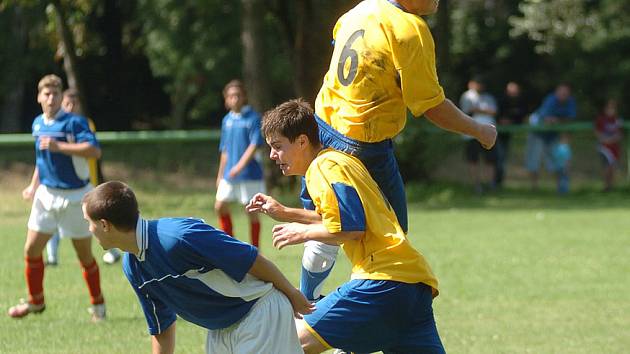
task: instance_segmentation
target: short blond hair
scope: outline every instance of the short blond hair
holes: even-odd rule
[[[63,85],[62,80],[58,76],[53,74],[50,74],[45,76],[39,81],[38,86],[38,92],[40,92],[45,88],[56,88],[60,90],[61,92],[63,89]]]

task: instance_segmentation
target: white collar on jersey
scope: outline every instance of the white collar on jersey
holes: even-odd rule
[[[139,216],[136,229],[136,238],[137,246],[139,250],[136,256],[140,262],[145,260],[146,251],[148,248],[148,222]]]
[[[53,124],[55,121],[57,119],[63,115],[65,115],[67,112],[62,109],[59,109],[55,115],[54,118],[50,119],[48,118],[43,114],[42,113],[44,124],[48,126]]]

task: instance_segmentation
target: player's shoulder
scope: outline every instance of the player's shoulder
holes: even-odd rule
[[[42,114],[38,114],[33,120],[32,126],[35,127],[36,125],[40,125],[42,124],[44,120],[44,115]]]
[[[68,124],[74,125],[89,126],[89,122],[87,118],[79,114],[69,112],[65,112],[59,119],[59,120],[64,121]]]
[[[160,238],[167,237],[172,239],[175,241],[189,241],[193,240],[201,235],[205,235],[206,236],[212,233],[219,232],[223,232],[206,223],[203,219],[194,217],[177,217],[173,218],[163,218],[158,220],[158,231],[162,237]]]
[[[357,168],[360,164],[357,158],[349,154],[330,148],[328,148],[321,151],[311,164],[311,166],[315,166],[317,171],[321,171],[322,174],[330,176],[339,173],[344,170]]]

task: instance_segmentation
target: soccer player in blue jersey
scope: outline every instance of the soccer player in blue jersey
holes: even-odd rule
[[[206,346],[208,353],[302,353],[297,336],[294,318],[312,312],[314,306],[295,288],[272,263],[259,254],[257,248],[236,239],[196,218],[162,218],[155,220],[145,220],[140,215],[136,198],[132,190],[122,182],[112,181],[100,185],[83,198],[83,212],[90,225],[90,229],[104,249],[117,247],[124,251],[123,270],[140,301],[152,339],[153,353],[174,353],[176,335],[175,322],[177,315],[208,330]]]
[[[82,114],[78,93],[75,89],[70,88],[63,92],[63,98],[61,106],[66,112],[73,113],[78,115]],[[48,242],[46,248],[47,257],[46,264],[49,265],[54,266],[58,264],[58,252],[60,237],[56,233]],[[90,175],[90,181],[94,187],[95,186],[103,182],[103,177],[100,165],[100,159],[92,158],[88,160]],[[119,260],[121,255],[119,251],[116,248],[109,250],[103,255],[103,261],[107,264],[111,264],[115,263]],[[96,129],[93,120],[86,117],[91,131],[96,133]]]
[[[25,273],[28,290],[28,300],[21,300],[19,304],[10,308],[8,312],[9,317],[17,318],[44,311],[45,303],[43,286],[44,268],[42,253],[48,241],[55,232],[63,238],[71,238],[82,268],[84,278],[88,286],[92,305],[89,309],[95,322],[105,318],[105,304],[100,285],[99,267],[93,256],[91,246],[91,234],[81,212],[81,199],[91,188],[87,159],[100,157],[101,153],[100,147],[85,118],[65,111],[61,109],[62,95],[62,80],[54,75],[47,75],[38,82],[38,101],[42,108],[43,113],[35,118],[32,127],[35,142],[36,166],[29,186],[23,190],[22,194],[25,199],[33,199],[24,253],[26,266]]]
[[[229,208],[229,203],[238,202],[245,206],[256,193],[265,191],[262,167],[257,151],[264,143],[260,131],[260,116],[251,106],[247,105],[247,97],[244,84],[238,80],[231,80],[225,87],[223,91],[226,107],[229,111],[222,120],[220,147],[220,158],[218,172],[216,181],[217,187],[215,210],[219,218],[219,227],[228,234],[234,236],[232,221]],[[259,247],[260,224],[257,213],[248,213],[250,224],[251,245]]]
[[[362,162],[354,156],[329,148],[324,148],[320,142],[316,119],[310,106],[302,100],[291,100],[264,114],[261,126],[264,136],[271,149],[270,156],[286,176],[295,175],[304,176],[305,187],[311,198],[315,212],[320,216],[320,222],[303,223],[303,214],[290,215],[281,213],[280,217],[295,218],[294,222],[274,226],[273,231],[273,245],[278,248],[314,241],[341,246],[352,264],[351,280],[317,302],[317,308],[298,323],[298,333],[305,353],[319,353],[331,348],[339,348],[351,352],[418,353],[445,353],[433,317],[432,300],[438,293],[438,283],[424,257],[410,243],[387,199]],[[247,207],[252,211],[270,212],[270,207],[283,210],[279,203],[253,199]]]

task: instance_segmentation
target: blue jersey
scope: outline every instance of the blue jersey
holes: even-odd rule
[[[154,335],[164,332],[175,320],[177,315],[186,320],[208,329],[219,329],[228,327],[243,318],[259,298],[271,290],[272,284],[260,280],[248,274],[259,252],[255,247],[237,240],[197,219],[189,218],[164,218],[157,220],[139,220],[136,232],[139,251],[137,255],[126,253],[123,258],[123,270],[138,297],[147,322],[150,334]]]
[[[261,120],[260,115],[249,106],[244,106],[240,113],[229,112],[223,119],[222,124],[220,146],[220,152],[227,153],[227,162],[224,171],[223,178],[231,182],[237,181],[254,180],[261,180],[263,177],[262,167],[261,163],[257,157],[251,159],[245,168],[233,179],[229,179],[229,172],[231,168],[235,166],[250,145],[262,146],[264,142],[261,133]]]
[[[89,168],[87,159],[79,156],[72,156],[57,152],[52,152],[48,150],[39,150],[39,141],[41,137],[47,136],[61,142],[76,143],[88,142],[94,146],[99,146],[94,134],[90,129],[87,120],[83,117],[60,110],[53,120],[45,120],[43,114],[36,117],[32,125],[32,133],[35,138],[36,164],[39,172],[40,183],[49,187],[61,189],[77,189],[89,184]]]

